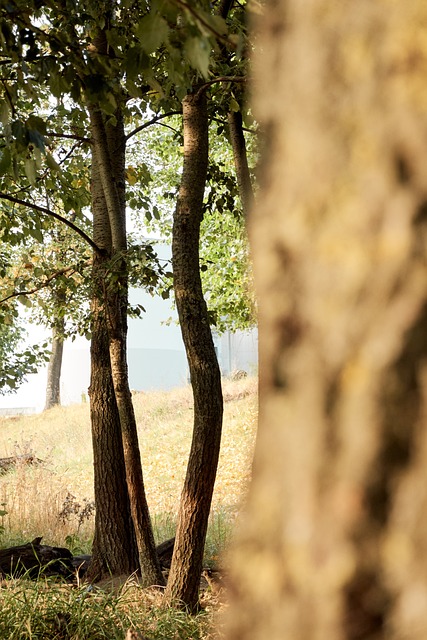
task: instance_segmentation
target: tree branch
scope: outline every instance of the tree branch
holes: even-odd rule
[[[54,218],[69,227],[84,239],[92,248],[95,251],[100,255],[104,255],[104,251],[97,246],[96,244],[85,232],[72,222],[64,217],[45,207],[26,201],[20,199],[10,195],[0,192],[0,199],[4,199],[11,202],[34,210]]]
[[[210,121],[215,121],[225,126],[229,123],[223,118],[215,117],[216,116],[211,116]],[[251,129],[247,127],[242,127],[242,130],[253,135],[257,135],[258,131],[255,129]]]
[[[67,273],[71,272],[71,275],[78,272],[77,268],[69,266],[59,270],[47,277],[45,281],[39,284],[39,286],[33,288],[28,290],[20,291],[16,291],[10,294],[4,298],[0,300],[0,304],[2,304],[10,299],[24,295],[24,296],[31,295],[37,292],[46,287],[56,278]],[[93,262],[91,260],[87,260],[83,265],[88,266]]]
[[[247,159],[246,144],[243,132],[242,116],[241,112],[233,112],[228,113],[228,118],[231,144],[233,152],[234,161],[236,174],[244,215],[246,219],[254,201],[254,193]]]
[[[61,138],[77,140],[77,141],[91,143],[91,138],[88,138],[84,136],[80,136],[75,134],[68,134],[52,132],[49,132],[44,134],[45,137]]]
[[[224,77],[219,77],[209,81],[200,85],[195,95],[197,99],[202,92],[206,91],[207,88],[212,85],[220,82],[241,83],[246,83],[247,81],[246,76],[222,76]]]
[[[175,115],[181,115],[183,111],[172,111],[167,113],[155,116],[154,118],[138,127],[125,136],[125,140],[126,142],[133,136],[152,125],[155,124],[162,119]]]

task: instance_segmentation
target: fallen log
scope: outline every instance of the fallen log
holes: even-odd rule
[[[90,555],[78,555],[72,557],[71,561],[73,566],[75,575],[77,575],[80,579],[84,577],[89,566],[92,556]]]
[[[35,579],[41,576],[58,576],[71,581],[76,573],[72,561],[73,555],[67,548],[55,547],[41,544],[42,537],[37,537],[32,542],[0,550],[0,575],[3,577],[20,577],[24,576]]]
[[[91,560],[91,555],[81,555],[73,556],[70,550],[66,548],[49,546],[40,544],[43,537],[39,537],[28,543],[0,550],[0,577],[20,577],[25,576],[35,580],[40,576],[58,576],[71,582],[76,576],[83,579]],[[157,546],[157,551],[161,568],[166,569],[170,568],[175,538],[171,538]]]
[[[160,565],[162,570],[165,569],[170,569],[171,563],[174,547],[175,542],[175,538],[171,538],[163,542],[156,547],[156,549]]]

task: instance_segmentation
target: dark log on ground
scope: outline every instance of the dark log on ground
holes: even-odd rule
[[[166,571],[170,568],[174,545],[175,539],[174,537],[163,542],[156,547],[157,552],[161,569]],[[91,560],[91,555],[79,555],[73,557],[71,561],[73,565],[75,573],[80,579],[84,577]]]
[[[171,563],[174,547],[175,542],[175,538],[171,538],[163,542],[156,547],[158,557],[160,565],[162,569],[170,569]]]
[[[83,579],[91,560],[91,555],[81,555],[73,556],[70,550],[66,548],[56,547],[41,544],[42,537],[38,537],[29,543],[0,550],[0,577],[20,577],[24,575],[35,580],[40,576],[59,576],[71,582],[76,576]],[[171,561],[175,539],[171,538],[157,546],[157,551],[161,568],[166,569],[170,568]]]
[[[40,576],[58,576],[68,580],[72,580],[75,574],[71,553],[67,548],[54,547],[40,544],[42,539],[41,537],[33,540],[32,542],[21,545],[0,550],[0,575],[3,577],[19,577],[24,575],[34,579]]]
[[[76,555],[78,556],[73,556],[71,561],[74,568],[75,573],[80,579],[84,577],[88,568],[92,555]]]
[[[38,465],[44,462],[32,454],[21,454],[23,455],[18,455],[4,458],[0,458],[0,475],[4,474],[20,465]]]

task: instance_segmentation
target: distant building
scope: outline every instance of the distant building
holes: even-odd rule
[[[130,290],[130,300],[132,304],[141,304],[147,312],[137,319],[129,319],[128,350],[129,378],[131,389],[140,390],[169,389],[187,384],[189,380],[187,361],[180,328],[176,322],[177,314],[171,308],[170,303],[157,296],[153,297],[141,290]],[[77,338],[74,342],[70,341],[65,342],[61,380],[61,402],[65,405],[87,401],[90,378],[90,344],[85,338]],[[235,371],[240,370],[250,374],[257,373],[257,330],[247,332],[226,333],[221,336],[214,335],[214,342],[222,374],[226,376]],[[28,380],[16,393],[0,397],[0,415],[5,414],[40,411],[44,408],[47,372],[45,368]]]

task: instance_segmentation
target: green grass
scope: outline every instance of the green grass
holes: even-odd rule
[[[42,579],[38,582],[22,579],[3,585],[0,591],[0,638],[12,640],[41,640],[67,638],[71,640],[123,640],[128,628],[136,628],[152,640],[164,640],[168,638],[179,640],[200,640],[209,634],[210,618],[204,613],[197,616],[191,616],[182,611],[163,607],[158,593],[140,589],[137,583],[131,578],[116,591],[110,591],[84,585],[73,587],[51,583]]]
[[[90,553],[94,518],[90,505],[93,500],[93,476],[89,408],[86,403],[70,407],[56,408],[39,415],[0,419],[0,458],[30,451],[44,463],[36,467],[21,466],[0,477],[0,510],[8,512],[0,520],[0,546],[5,547],[26,542],[43,535],[43,543],[68,547],[75,553]],[[75,639],[95,640],[99,638],[123,639],[128,627],[138,628],[151,640],[171,638],[195,640],[209,638],[210,615],[193,616],[160,606],[159,595],[142,590],[131,580],[113,593],[96,588],[89,592],[84,584],[75,589],[22,579],[0,583],[0,638],[32,639],[69,637]],[[185,388],[167,392],[136,393],[133,397],[137,421],[147,497],[157,543],[174,535],[181,489],[191,442],[193,414],[191,388]],[[256,379],[238,381],[224,381],[225,408],[222,446],[205,551],[205,564],[212,566],[218,563],[232,533],[233,525],[246,491],[255,436],[257,412]],[[63,611],[67,613],[66,620],[61,619]]]

